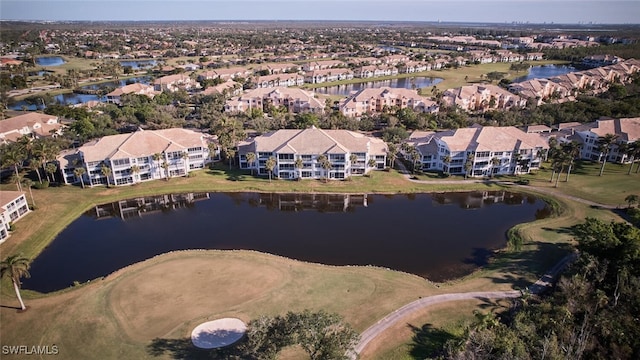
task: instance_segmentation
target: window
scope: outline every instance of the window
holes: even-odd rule
[[[481,152],[476,152],[476,157],[481,158],[485,157],[489,157],[490,156],[490,152],[488,151],[479,151]]]
[[[195,147],[191,148],[188,148],[188,152],[200,152],[202,151],[202,147]]]
[[[301,155],[300,158],[304,161],[311,161],[313,157],[313,155]]]
[[[137,159],[137,163],[140,164],[148,164],[150,161],[149,157],[141,157]]]
[[[496,152],[495,151],[494,156],[502,156],[503,154],[503,152]]]
[[[126,159],[118,159],[112,160],[112,162],[114,166],[123,166],[131,164],[128,158]]]
[[[278,154],[278,159],[282,161],[290,160],[294,160],[294,154]]]

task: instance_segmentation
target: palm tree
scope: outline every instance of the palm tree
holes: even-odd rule
[[[251,169],[251,173],[253,176],[254,167],[256,158],[256,154],[254,152],[250,152],[245,155],[247,163],[247,166]]]
[[[449,164],[451,163],[451,159],[450,155],[445,155],[443,159],[443,163],[447,164],[446,165],[446,170],[443,169],[444,174],[445,173],[449,173]]]
[[[49,178],[51,182],[54,182],[55,180],[55,172],[57,171],[57,167],[53,162],[52,164],[51,162],[46,164],[45,169],[48,178]]]
[[[30,196],[31,198],[32,205],[35,209],[36,205],[33,196],[32,192],[32,188],[33,182],[31,179],[27,178],[23,178],[21,181],[22,184],[29,189]]]
[[[368,166],[373,169],[376,169],[377,167],[377,163],[375,159],[376,158],[370,157],[370,159],[368,161]]]
[[[632,194],[625,197],[625,200],[628,204],[628,208],[631,208],[633,204],[638,203],[639,199],[639,196],[634,194]]]
[[[158,167],[158,163],[162,157],[162,154],[158,153],[156,153],[152,155],[152,158],[154,162],[154,166],[157,170]]]
[[[330,179],[329,178],[329,170],[331,167],[331,165],[326,155],[322,154],[318,155],[316,160],[319,165],[325,170],[326,174],[326,180]]]
[[[606,134],[606,135],[598,139],[599,149],[601,152],[602,162],[602,166],[600,170],[599,176],[602,176],[611,147],[617,140],[618,136],[613,134]]]
[[[101,168],[101,173],[106,179],[106,184],[107,188],[108,188],[110,184],[109,179],[112,173],[112,169],[105,164],[107,163],[102,163]]]
[[[271,156],[270,156],[265,163],[265,169],[268,171],[269,175],[269,180],[271,183],[272,174],[273,170],[274,170],[277,163],[275,157]]]
[[[185,172],[185,176],[187,176],[189,172],[189,166],[188,159],[189,161],[189,156],[188,152],[184,151],[186,152],[182,152],[181,156],[184,162]]]
[[[638,157],[640,154],[640,140],[637,140],[637,141],[630,143],[627,144],[627,149],[626,153],[628,157],[630,164],[630,166],[627,175],[630,175],[635,161]]]
[[[304,166],[304,163],[302,159],[301,158],[297,158],[294,163],[295,168],[298,169],[298,174],[297,179],[300,180],[301,180],[301,170]]]
[[[394,169],[395,161],[397,158],[398,149],[396,145],[394,144],[389,144],[387,152],[387,156],[389,160],[390,167]]]
[[[495,168],[500,165],[501,161],[498,157],[493,157],[490,162],[491,162],[491,173],[490,175],[492,178],[495,172]]]
[[[464,166],[465,168],[465,173],[464,177],[465,179],[469,176],[472,169],[473,169],[473,165],[475,157],[473,153],[469,153],[467,156],[467,158]]]
[[[20,278],[24,277],[29,278],[30,276],[29,272],[30,260],[19,255],[13,255],[8,257],[0,263],[0,277],[4,277],[6,276],[10,278],[13,284],[16,295],[20,303],[21,310],[27,310],[21,297],[19,289],[21,285]]]
[[[133,175],[133,181],[134,183],[138,182],[136,180],[137,177],[136,176],[140,171],[140,167],[137,165],[132,165],[130,169],[130,170]]]
[[[46,171],[45,166],[49,160],[53,160],[58,152],[58,146],[49,139],[40,139],[34,143],[33,148],[33,157],[39,162],[41,167]],[[37,168],[39,178],[41,181],[41,177],[39,172],[39,168]]]
[[[574,160],[570,159],[571,155],[567,153],[559,153],[556,157],[556,162],[557,160],[556,166],[560,168],[559,169],[554,187],[558,188],[558,184],[560,176],[560,175],[564,169],[565,165],[569,164]]]
[[[568,168],[566,177],[565,181],[568,182],[570,173],[572,169],[575,160],[578,155],[579,155],[580,151],[580,144],[576,141],[575,140],[568,143],[563,146],[563,151],[566,153],[568,162]]]
[[[163,161],[161,165],[161,169],[162,167],[165,171],[165,179],[168,181],[170,177],[169,173],[169,169],[168,171],[170,165],[165,161]]]
[[[25,155],[21,148],[16,144],[10,144],[2,147],[2,153],[1,151],[2,159],[2,167],[13,166],[16,178],[16,181],[19,177],[19,173],[18,166],[22,164],[25,159]],[[17,183],[18,190],[22,191],[20,183]]]
[[[83,178],[84,173],[85,175],[86,170],[82,167],[78,167],[74,169],[74,175],[77,176],[75,177],[80,179],[83,190],[85,187],[84,181]]]

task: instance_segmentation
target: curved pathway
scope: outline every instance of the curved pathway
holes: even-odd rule
[[[355,353],[349,353],[350,359],[356,359],[357,357],[372,340],[410,314],[433,305],[451,301],[475,299],[484,299],[515,298],[521,296],[522,292],[518,290],[513,290],[509,291],[476,292],[458,293],[453,293],[430,296],[411,302],[389,314],[367,329],[361,334],[360,339],[354,348]],[[539,293],[550,287],[557,276],[565,267],[577,257],[577,253],[573,253],[566,256],[532,285],[528,287],[528,291],[535,294]]]

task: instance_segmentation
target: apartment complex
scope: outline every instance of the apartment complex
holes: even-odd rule
[[[21,137],[26,135],[34,138],[47,137],[61,134],[63,125],[59,123],[59,120],[57,116],[34,112],[24,114],[5,119],[0,121],[0,143],[14,142]]]
[[[260,175],[268,175],[266,164],[269,158],[273,157],[276,162],[273,172],[275,177],[283,179],[344,179],[352,175],[363,175],[375,169],[381,169],[385,167],[387,146],[381,139],[372,138],[359,133],[345,130],[324,130],[312,127],[304,130],[291,130],[287,129],[271,132],[240,144],[239,151],[240,167],[247,169],[256,169]],[[255,153],[255,161],[251,163],[247,160],[247,153]],[[321,161],[324,156],[331,167],[325,168],[328,164]]]
[[[88,185],[125,185],[139,182],[187,175],[191,171],[203,168],[210,158],[209,153],[208,140],[205,134],[181,128],[167,129],[150,131],[140,130],[133,133],[108,136],[88,143],[79,148],[75,154],[78,160],[74,161],[73,156],[68,156],[64,159],[59,158],[60,167],[63,171],[66,183],[76,183],[81,181],[75,175],[73,170],[77,167],[84,167],[83,182]]]
[[[307,112],[320,113],[324,112],[325,103],[315,97],[315,93],[306,91],[298,88],[277,87],[275,88],[260,88],[248,91],[238,97],[230,99],[226,102],[224,107],[226,112],[244,112],[250,109],[256,108],[264,111],[268,110],[270,106],[280,107],[281,106],[287,109],[287,111],[294,113],[300,113]]]
[[[11,223],[15,222],[30,212],[24,192],[16,191],[3,191],[0,192],[0,244],[4,242],[10,235]]]
[[[400,88],[380,87],[382,88],[370,88],[362,89],[342,100],[339,106],[340,111],[347,117],[358,117],[364,114],[371,114],[381,112],[386,108],[396,107],[401,108],[410,108],[417,112],[426,113],[434,113],[438,112],[439,107],[437,103],[425,97],[418,95],[417,91],[408,89]]]
[[[415,147],[420,156],[419,160],[422,169],[442,171],[446,173],[474,176],[488,176],[527,173],[540,167],[540,163],[544,160],[549,147],[546,139],[537,133],[527,133],[515,127],[490,127],[474,126],[474,127],[451,130],[437,133],[433,132],[415,132],[406,142]]]
[[[107,94],[106,97],[108,103],[113,103],[119,105],[121,104],[121,96],[129,94],[144,95],[152,99],[152,98],[159,93],[153,86],[140,83],[134,83],[119,88]]]
[[[602,161],[604,154],[598,143],[599,138],[603,137],[609,134],[616,136],[616,144],[629,144],[640,140],[640,117],[635,118],[601,119],[589,124],[579,125],[573,128],[572,133],[574,134],[573,138],[577,140],[581,143],[581,149],[580,158],[598,161]],[[628,155],[619,151],[619,146],[612,146],[607,156],[607,161],[612,162],[624,163],[629,161]]]
[[[507,110],[513,108],[522,108],[526,106],[526,99],[520,97],[495,85],[483,84],[485,85],[469,85],[447,90],[443,93],[442,102],[448,106],[456,106],[466,111],[477,111],[482,112],[490,110]]]

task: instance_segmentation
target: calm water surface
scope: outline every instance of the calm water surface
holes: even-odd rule
[[[365,83],[350,84],[331,86],[312,89],[314,92],[322,94],[335,95],[348,95],[354,91],[358,91],[364,88],[375,88],[386,87],[411,89],[426,88],[439,84],[444,79],[429,77],[413,77],[411,78],[405,78],[367,82]]]
[[[528,74],[514,79],[513,82],[520,82],[527,81],[533,79],[548,78],[573,72],[578,70],[574,67],[566,65],[542,65],[540,66],[535,66],[531,67]]]
[[[415,274],[437,281],[459,277],[486,263],[491,251],[505,246],[507,230],[515,224],[531,221],[547,215],[548,210],[544,202],[526,195],[502,192],[480,193],[418,194],[406,195],[338,195],[226,193],[170,195],[133,199],[99,206],[87,212],[63,231],[32,263],[31,278],[22,280],[24,288],[45,292],[57,290],[71,286],[74,281],[83,282],[105,276],[123,267],[173,250],[194,249],[248,249],[311,262],[335,265],[376,265]]]
[[[35,61],[37,65],[46,66],[59,66],[65,63],[64,59],[62,57],[56,56],[49,56],[45,57],[37,57]]]

